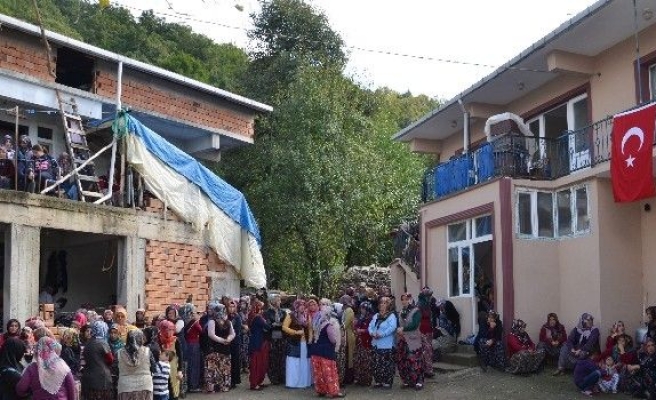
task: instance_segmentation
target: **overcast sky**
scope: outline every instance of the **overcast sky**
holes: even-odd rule
[[[523,0],[403,0],[305,0],[326,15],[333,29],[340,33],[346,44],[350,59],[346,73],[369,87],[387,86],[400,92],[411,91],[414,95],[423,94],[447,100],[461,92],[592,4],[595,0],[553,0],[540,2]],[[182,22],[220,42],[232,43],[247,50],[249,45],[245,32],[250,26],[250,14],[258,10],[258,0],[113,0],[112,3],[132,7],[133,12],[143,9],[153,9],[155,13],[172,22]],[[383,52],[425,57],[421,59],[378,53]]]

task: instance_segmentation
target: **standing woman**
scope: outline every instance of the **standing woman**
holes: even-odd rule
[[[286,387],[291,388],[306,388],[312,385],[312,378],[310,360],[308,356],[307,342],[309,330],[305,307],[305,301],[301,299],[297,299],[293,305],[293,311],[286,316],[282,328],[287,337],[286,378],[285,376]]]
[[[170,375],[169,379],[170,387],[170,399],[173,400],[177,399],[180,395],[181,390],[181,381],[183,378],[183,373],[179,368],[184,355],[180,344],[175,335],[175,325],[168,320],[162,320],[158,326],[158,336],[154,341],[154,345],[160,353],[163,351],[169,351],[173,352],[173,356],[169,359],[170,367]]]
[[[397,344],[399,357],[398,364],[399,374],[402,381],[402,387],[405,388],[413,387],[417,390],[422,390],[424,381],[424,361],[422,355],[422,344],[421,333],[419,329],[421,320],[421,314],[418,308],[413,304],[411,295],[407,293],[401,296],[402,309],[399,320],[399,328],[397,328],[397,333],[399,340]]]
[[[127,312],[125,308],[121,306],[117,306],[113,314],[114,322],[119,334],[119,338],[123,345],[127,342],[128,332],[137,329],[135,326],[129,324],[127,318]]]
[[[20,322],[16,319],[10,319],[6,325],[6,332],[0,335],[0,349],[4,344],[4,342],[8,339],[13,337],[18,338],[21,332],[21,326]]]
[[[434,376],[433,369],[433,348],[432,344],[433,338],[433,326],[439,315],[439,310],[433,301],[433,291],[428,287],[424,287],[418,296],[418,307],[421,318],[419,327],[421,335],[423,360],[424,364],[424,373],[426,377],[430,377]]]
[[[37,344],[35,357],[37,361],[30,364],[25,370],[20,380],[16,386],[16,395],[23,397],[31,395],[33,399],[44,400],[74,400],[76,397],[76,392],[74,379],[69,367],[58,355],[62,348],[55,339],[48,337],[42,337]]]
[[[234,337],[230,343],[230,354],[231,376],[231,388],[235,388],[237,384],[241,384],[241,373],[240,350],[242,339],[242,328],[243,322],[240,315],[237,310],[237,302],[231,299],[228,303],[228,318],[232,325]]]
[[[242,372],[248,372],[249,350],[248,352],[250,336],[248,332],[248,324],[247,326],[249,312],[250,298],[247,296],[242,296],[239,301],[239,314],[242,321],[242,331],[240,349],[240,366]]]
[[[356,336],[355,356],[354,365],[354,381],[358,384],[364,386],[371,386],[372,374],[371,368],[372,360],[372,354],[371,337],[369,333],[368,328],[374,313],[370,302],[364,299],[359,306],[359,312],[357,318],[354,323],[354,328]]]
[[[209,339],[208,352],[205,357],[204,373],[205,379],[205,387],[206,393],[212,393],[216,391],[225,392],[229,391],[231,384],[231,366],[230,353],[231,349],[230,345],[235,337],[235,333],[232,324],[228,321],[225,306],[219,303],[210,303],[210,317],[207,324],[206,331]]]
[[[271,328],[268,334],[268,338],[270,341],[270,349],[268,375],[271,384],[276,385],[284,383],[285,373],[285,366],[286,344],[285,338],[282,331],[282,324],[286,315],[285,311],[281,309],[281,296],[273,296],[270,301],[270,308],[263,314]]]
[[[131,330],[128,335],[127,342],[124,348],[120,349],[118,353],[118,367],[119,371],[118,386],[118,400],[153,400],[153,385],[151,373],[151,354],[149,348],[143,345],[144,340],[144,336],[141,330]]]
[[[20,379],[24,368],[21,362],[26,351],[26,346],[22,340],[15,338],[8,338],[0,351],[0,397],[4,400],[18,400],[19,398],[16,394],[16,386]]]
[[[263,316],[263,311],[264,303],[259,300],[253,300],[251,311],[249,316],[248,323],[250,333],[249,354],[249,381],[251,390],[261,390],[263,387],[263,382],[266,375],[269,364],[269,343],[265,335],[265,331],[271,328]]]
[[[186,344],[186,351],[184,351],[185,360],[187,367],[187,383],[189,392],[201,392],[201,368],[202,358],[200,348],[200,336],[202,332],[202,328],[197,316],[196,308],[192,303],[187,303],[180,308],[180,315],[185,324],[181,335],[184,335]]]
[[[336,359],[336,347],[339,343],[339,337],[340,333],[339,328],[332,320],[332,308],[326,305],[322,305],[319,312],[318,322],[315,327],[315,332],[312,344],[310,350],[312,367],[316,392],[320,397],[325,395],[331,398],[343,398],[344,394],[340,392],[339,380]]]
[[[386,389],[390,389],[393,383],[395,368],[393,353],[394,341],[394,335],[398,326],[396,315],[391,311],[392,303],[390,297],[382,296],[378,302],[379,311],[372,319],[369,325],[368,330],[372,338],[373,356],[373,376],[376,387],[382,387]]]
[[[348,295],[345,295],[340,298],[340,302],[343,306],[342,316],[341,320],[344,333],[344,339],[342,344],[345,348],[345,354],[346,358],[345,363],[345,369],[344,373],[343,384],[352,384],[354,380],[354,369],[355,347],[356,341],[354,327],[355,314],[354,311],[354,302],[352,297]]]
[[[108,330],[107,324],[101,320],[96,320],[91,325],[91,337],[84,347],[83,356],[85,363],[81,378],[82,398],[85,400],[113,400],[113,388],[110,368],[114,360],[111,350],[107,342]]]

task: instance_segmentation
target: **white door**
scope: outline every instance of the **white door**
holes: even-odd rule
[[[577,131],[589,125],[588,114],[587,95],[583,95],[568,101],[567,108],[568,130],[577,132],[569,135],[569,165],[570,171],[573,171],[589,167],[591,166],[591,148],[592,131]]]

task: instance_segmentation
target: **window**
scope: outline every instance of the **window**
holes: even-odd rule
[[[532,238],[554,238],[569,237],[588,232],[590,227],[587,190],[587,186],[583,185],[560,190],[555,192],[520,190],[517,194],[517,229],[519,237]]]
[[[652,100],[656,98],[656,64],[652,64],[654,65],[649,66],[648,70],[649,86],[649,98]]]
[[[95,66],[94,59],[78,51],[65,47],[57,48],[56,65],[56,83],[75,88],[87,91],[92,91],[94,80],[94,68]]]
[[[449,291],[449,296],[470,296],[475,292],[476,277],[482,274],[489,278],[492,258],[489,251],[481,251],[480,243],[492,242],[492,227],[493,219],[491,215],[485,215],[465,221],[452,224],[447,226],[448,241],[447,246],[448,252],[447,256]],[[476,253],[478,247],[480,254]]]

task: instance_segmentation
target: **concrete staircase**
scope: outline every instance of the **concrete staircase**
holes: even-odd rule
[[[462,345],[458,344],[456,352],[448,353],[443,353],[441,356],[440,361],[433,364],[434,371],[437,373],[451,373],[477,367],[479,366],[478,359],[473,347],[469,345]]]

